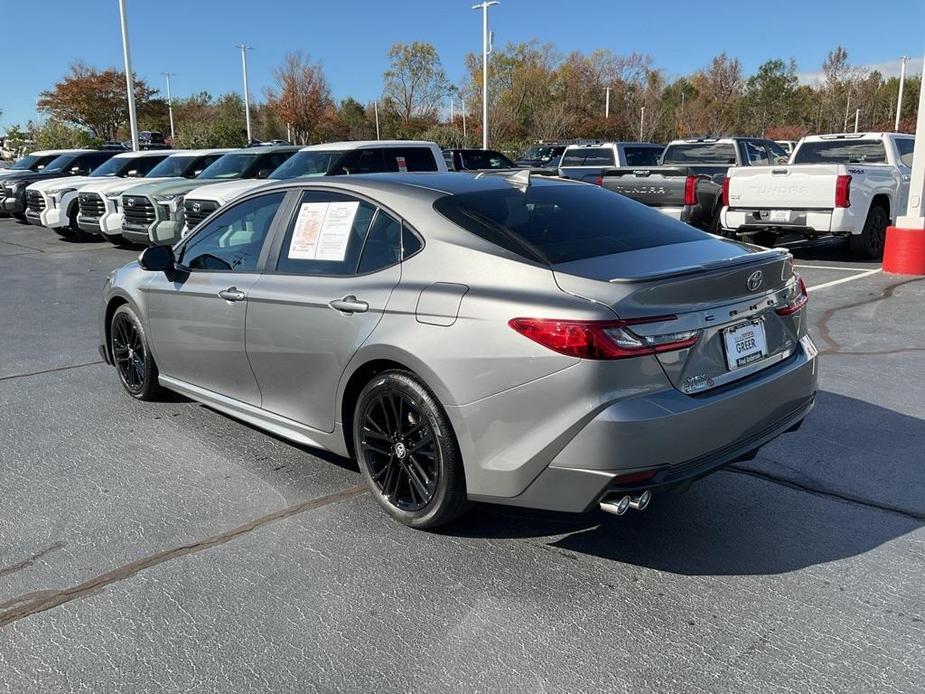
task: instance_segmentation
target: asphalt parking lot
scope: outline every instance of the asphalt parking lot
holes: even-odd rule
[[[281,441],[183,398],[151,405],[127,397],[96,352],[99,290],[107,273],[138,253],[101,244],[68,243],[51,232],[0,219],[0,679],[0,692],[363,691],[490,691],[921,692],[925,686],[925,390],[925,279],[884,275],[877,265],[851,262],[841,243],[822,242],[793,249],[810,290],[811,331],[822,354],[818,405],[802,429],[766,446],[757,458],[715,474],[678,497],[656,498],[642,514],[575,516],[484,506],[440,534],[422,533],[391,522],[364,492],[354,463]]]

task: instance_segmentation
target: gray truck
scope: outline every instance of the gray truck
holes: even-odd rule
[[[743,137],[703,138],[674,140],[664,149],[659,166],[627,166],[612,168],[603,172],[599,182],[601,186],[629,197],[674,218],[714,233],[722,233],[720,214],[722,207],[722,191],[727,172],[731,167],[764,166],[786,163],[788,155],[777,143],[766,139]]]
[[[568,145],[559,161],[558,172],[560,177],[598,184],[603,171],[616,167],[633,167],[656,166],[664,148],[661,144],[638,142],[598,142]]]

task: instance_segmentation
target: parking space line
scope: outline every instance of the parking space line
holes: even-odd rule
[[[876,269],[862,272],[856,275],[835,280],[818,285],[808,287],[807,290],[809,292],[849,282],[864,278],[882,272],[881,267]]]
[[[836,270],[852,272],[858,272],[862,271],[861,268],[853,267],[836,266],[814,265],[809,265],[795,264],[794,268],[807,269],[830,270]]]

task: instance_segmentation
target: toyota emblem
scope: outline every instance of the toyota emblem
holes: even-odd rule
[[[191,208],[193,212],[199,212],[201,209],[201,204],[198,202],[194,202],[191,204]]]
[[[135,203],[135,202],[134,198],[127,198],[125,202],[125,206],[128,207],[134,207]]]
[[[749,291],[755,291],[759,289],[762,285],[763,281],[763,273],[761,270],[757,270],[748,276],[746,284]]]

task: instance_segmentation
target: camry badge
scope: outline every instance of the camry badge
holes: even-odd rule
[[[749,275],[746,284],[749,291],[755,291],[759,289],[762,285],[763,281],[763,272],[760,270],[758,270]]]

